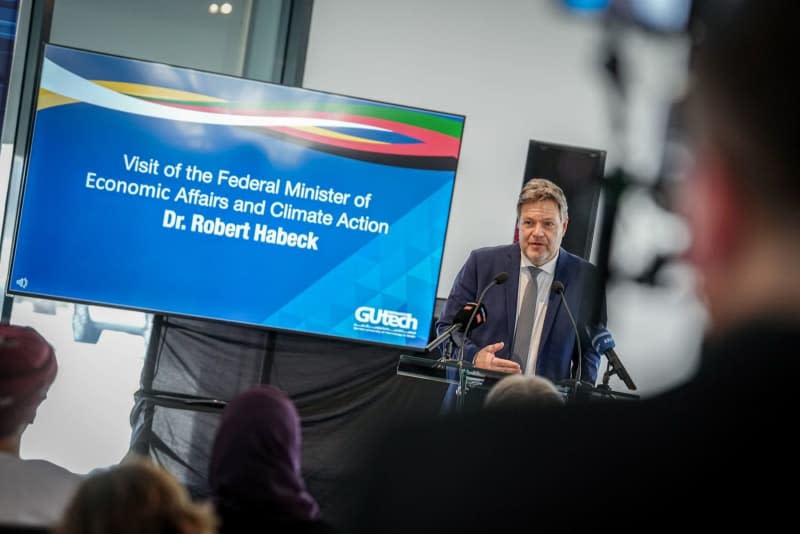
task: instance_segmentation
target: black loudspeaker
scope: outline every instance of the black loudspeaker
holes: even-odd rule
[[[552,181],[561,187],[568,201],[569,225],[561,246],[570,252],[588,260],[591,251],[597,211],[604,174],[606,152],[602,150],[557,144],[534,140],[530,140],[529,147],[523,180],[523,184],[533,178],[544,178]]]

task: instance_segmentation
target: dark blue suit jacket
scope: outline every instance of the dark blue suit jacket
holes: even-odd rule
[[[484,298],[487,315],[486,323],[471,332],[464,348],[464,360],[471,362],[478,351],[485,346],[500,341],[506,344],[496,355],[510,360],[515,326],[521,253],[518,243],[474,250],[456,277],[452,289],[437,325],[437,332],[441,332],[450,325],[456,313],[465,303],[476,300],[483,289],[501,272],[508,272],[509,278],[505,284],[489,289]],[[596,270],[592,264],[561,248],[553,277],[564,285],[564,295],[576,320],[581,337],[581,347],[583,356],[582,381],[595,383],[601,356],[592,349],[586,326],[606,326],[605,301],[601,292],[596,291]],[[574,329],[560,297],[552,290],[549,298],[536,365],[536,373],[555,382],[573,377],[573,365],[577,365],[578,353]],[[591,318],[595,294],[603,298],[600,317]]]

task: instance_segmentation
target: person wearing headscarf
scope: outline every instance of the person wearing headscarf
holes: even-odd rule
[[[221,523],[219,532],[227,534],[234,532],[326,532],[331,530],[320,518],[319,507],[307,490],[301,472],[301,433],[300,420],[294,404],[282,391],[270,386],[262,386],[244,392],[229,402],[223,412],[212,450],[209,471],[209,483],[213,500]]]
[[[38,408],[56,377],[57,365],[53,347],[33,328],[10,325],[0,325],[0,525],[18,526],[49,527],[59,520],[68,501],[77,489],[82,477],[45,460],[25,460],[20,457],[21,436],[29,424],[33,423]]]

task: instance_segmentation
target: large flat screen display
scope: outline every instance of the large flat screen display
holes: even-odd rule
[[[414,348],[425,346],[429,333],[464,122],[463,116],[272,84],[50,45],[43,52],[36,112],[7,290],[14,293],[225,321]]]

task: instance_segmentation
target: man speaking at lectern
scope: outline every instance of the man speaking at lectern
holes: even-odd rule
[[[600,306],[602,317],[589,321],[593,311],[595,291],[595,270],[592,264],[560,248],[568,225],[568,208],[566,198],[560,187],[546,179],[531,179],[523,186],[517,205],[517,220],[520,243],[473,250],[457,275],[437,326],[437,332],[441,332],[451,324],[458,311],[468,302],[474,302],[500,273],[508,273],[508,281],[498,287],[487,288],[483,301],[486,311],[486,323],[479,328],[471,329],[464,341],[464,360],[472,362],[479,367],[502,372],[533,374],[557,381],[578,376],[584,381],[595,382],[601,357],[592,347],[584,325],[603,326],[605,322],[605,305]],[[569,316],[570,311],[574,317],[581,337],[579,351],[575,330]],[[568,309],[558,293],[562,288]]]

